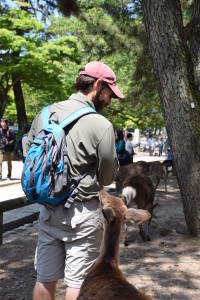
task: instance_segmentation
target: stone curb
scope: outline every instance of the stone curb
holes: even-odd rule
[[[5,224],[3,224],[3,233],[8,232],[6,231],[10,231],[26,224],[32,223],[37,220],[38,220],[39,214],[39,212],[33,212],[35,213],[31,213],[31,214],[26,216],[22,218],[20,218],[16,220],[14,220]]]
[[[21,180],[5,180],[4,182],[4,180],[0,182],[0,188],[2,186],[3,187],[15,184],[20,183],[21,183]]]

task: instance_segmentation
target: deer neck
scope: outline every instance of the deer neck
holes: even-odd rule
[[[120,234],[121,230],[122,222],[119,220],[114,219],[114,220],[110,222],[111,223],[105,225],[104,238],[103,246],[100,257],[100,260],[105,262],[110,263],[114,266],[118,267],[119,259],[119,252]]]

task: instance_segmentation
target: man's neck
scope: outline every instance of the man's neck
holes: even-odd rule
[[[87,98],[89,101],[93,102],[94,96],[93,97],[93,92],[91,92],[87,94],[84,93],[80,91],[79,90],[77,94],[79,94]]]

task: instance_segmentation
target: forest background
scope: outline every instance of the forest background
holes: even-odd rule
[[[48,104],[67,99],[74,90],[74,83],[80,67],[93,60],[101,60],[110,66],[116,73],[118,84],[125,96],[125,100],[113,100],[110,108],[105,109],[104,115],[113,123],[115,128],[120,128],[132,126],[141,130],[166,127],[178,180],[185,218],[190,234],[200,237],[200,90],[200,0],[61,0],[24,0],[18,1],[2,0],[0,6],[0,116],[7,116],[11,122],[17,122],[20,130],[28,122],[30,123],[41,108]]]
[[[115,128],[122,128],[127,127],[138,128],[142,130],[150,128],[163,128],[164,124],[158,91],[154,79],[152,66],[149,56],[147,40],[140,3],[128,4],[124,1],[110,1],[109,5],[100,1],[80,1],[81,13],[76,16],[74,14],[67,17],[63,15],[53,1],[1,1],[0,8],[1,15],[0,22],[0,95],[1,100],[0,107],[0,117],[7,116],[11,124],[18,124],[21,130],[26,123],[30,123],[43,106],[55,102],[65,100],[75,91],[74,84],[80,67],[93,60],[101,60],[110,66],[115,72],[119,86],[125,95],[125,101],[113,99],[111,106],[103,113],[113,124]]]

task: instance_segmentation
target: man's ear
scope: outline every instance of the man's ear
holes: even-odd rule
[[[94,83],[94,86],[98,88],[101,86],[102,80],[101,79],[97,79]]]

